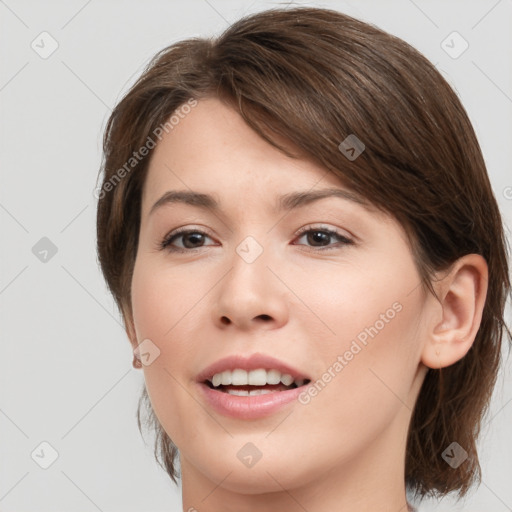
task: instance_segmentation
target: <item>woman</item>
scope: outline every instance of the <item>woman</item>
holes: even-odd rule
[[[190,39],[161,50],[111,114],[104,138],[103,182],[98,195],[98,250],[102,271],[121,311],[134,353],[134,366],[143,369],[146,387],[140,405],[146,404],[157,435],[156,453],[173,481],[182,476],[183,510],[214,511],[290,510],[410,511],[406,490],[419,497],[457,492],[462,497],[481,476],[475,440],[498,373],[503,330],[510,336],[502,315],[510,288],[506,247],[500,214],[473,129],[458,97],[434,67],[406,42],[351,17],[326,9],[296,8],[262,12],[239,20],[216,40]]]

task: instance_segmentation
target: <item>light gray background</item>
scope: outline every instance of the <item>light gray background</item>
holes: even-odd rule
[[[181,511],[180,493],[153,460],[152,445],[145,447],[136,427],[135,411],[144,376],[131,368],[131,351],[119,317],[99,271],[95,251],[95,200],[93,192],[101,159],[101,135],[110,111],[150,59],[159,49],[186,37],[216,35],[244,14],[276,6],[278,2],[214,0],[124,2],[91,0],[47,1],[0,0],[0,124],[1,166],[0,209],[1,241],[0,306],[1,359],[0,388],[0,510],[6,512],[105,511]],[[336,9],[376,25],[408,41],[428,57],[456,89],[473,122],[507,226],[512,225],[512,121],[512,4],[511,0],[453,1],[354,1],[299,2]],[[488,424],[480,443],[483,485],[457,507],[447,500],[422,504],[421,511],[512,511],[512,398],[511,357],[496,387]],[[468,50],[455,60],[444,51],[440,43],[455,30],[470,44]],[[30,47],[42,31],[48,31],[60,46],[45,60]],[[42,263],[31,250],[42,237],[48,237],[59,251]],[[50,450],[38,447],[43,440],[51,444],[60,456],[48,469],[43,469],[30,457],[34,449],[43,463]]]

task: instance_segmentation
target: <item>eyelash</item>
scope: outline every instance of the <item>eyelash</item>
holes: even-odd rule
[[[168,234],[158,245],[159,250],[166,250],[172,253],[178,253],[193,252],[197,249],[201,249],[204,247],[198,247],[189,249],[185,248],[174,247],[170,245],[173,241],[175,239],[187,234],[197,233],[211,238],[206,232],[196,229],[180,228]],[[312,232],[319,232],[324,233],[332,237],[336,237],[341,244],[346,245],[353,245],[354,241],[346,237],[340,233],[334,230],[326,228],[312,228],[309,226],[300,229],[296,235],[297,237],[301,237],[305,234]],[[340,247],[315,247],[309,246],[309,249],[315,252],[332,250]]]

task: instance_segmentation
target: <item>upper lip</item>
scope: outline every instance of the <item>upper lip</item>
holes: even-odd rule
[[[226,357],[219,360],[210,365],[201,371],[197,377],[197,382],[204,382],[211,379],[216,374],[228,370],[243,369],[247,371],[258,369],[274,369],[279,371],[283,374],[289,374],[295,379],[310,379],[306,374],[279,360],[264,354],[256,353],[248,356],[239,354]]]

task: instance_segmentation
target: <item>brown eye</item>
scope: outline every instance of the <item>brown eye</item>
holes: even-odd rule
[[[205,233],[198,230],[183,230],[173,232],[166,237],[160,244],[161,249],[166,249],[170,251],[184,252],[202,247],[206,238],[211,238]],[[182,241],[182,246],[173,245],[177,239]]]
[[[321,231],[313,230],[315,231],[309,231],[306,235],[308,243],[310,243],[315,246],[315,245],[320,244],[321,246],[328,245],[332,235],[328,233]]]
[[[339,245],[346,245],[353,244],[354,242],[336,231],[330,229],[320,228],[301,229],[300,238],[306,238],[307,243],[313,248],[317,248],[320,250],[326,250],[339,248]],[[329,241],[334,237],[338,242],[338,246],[330,246]]]

